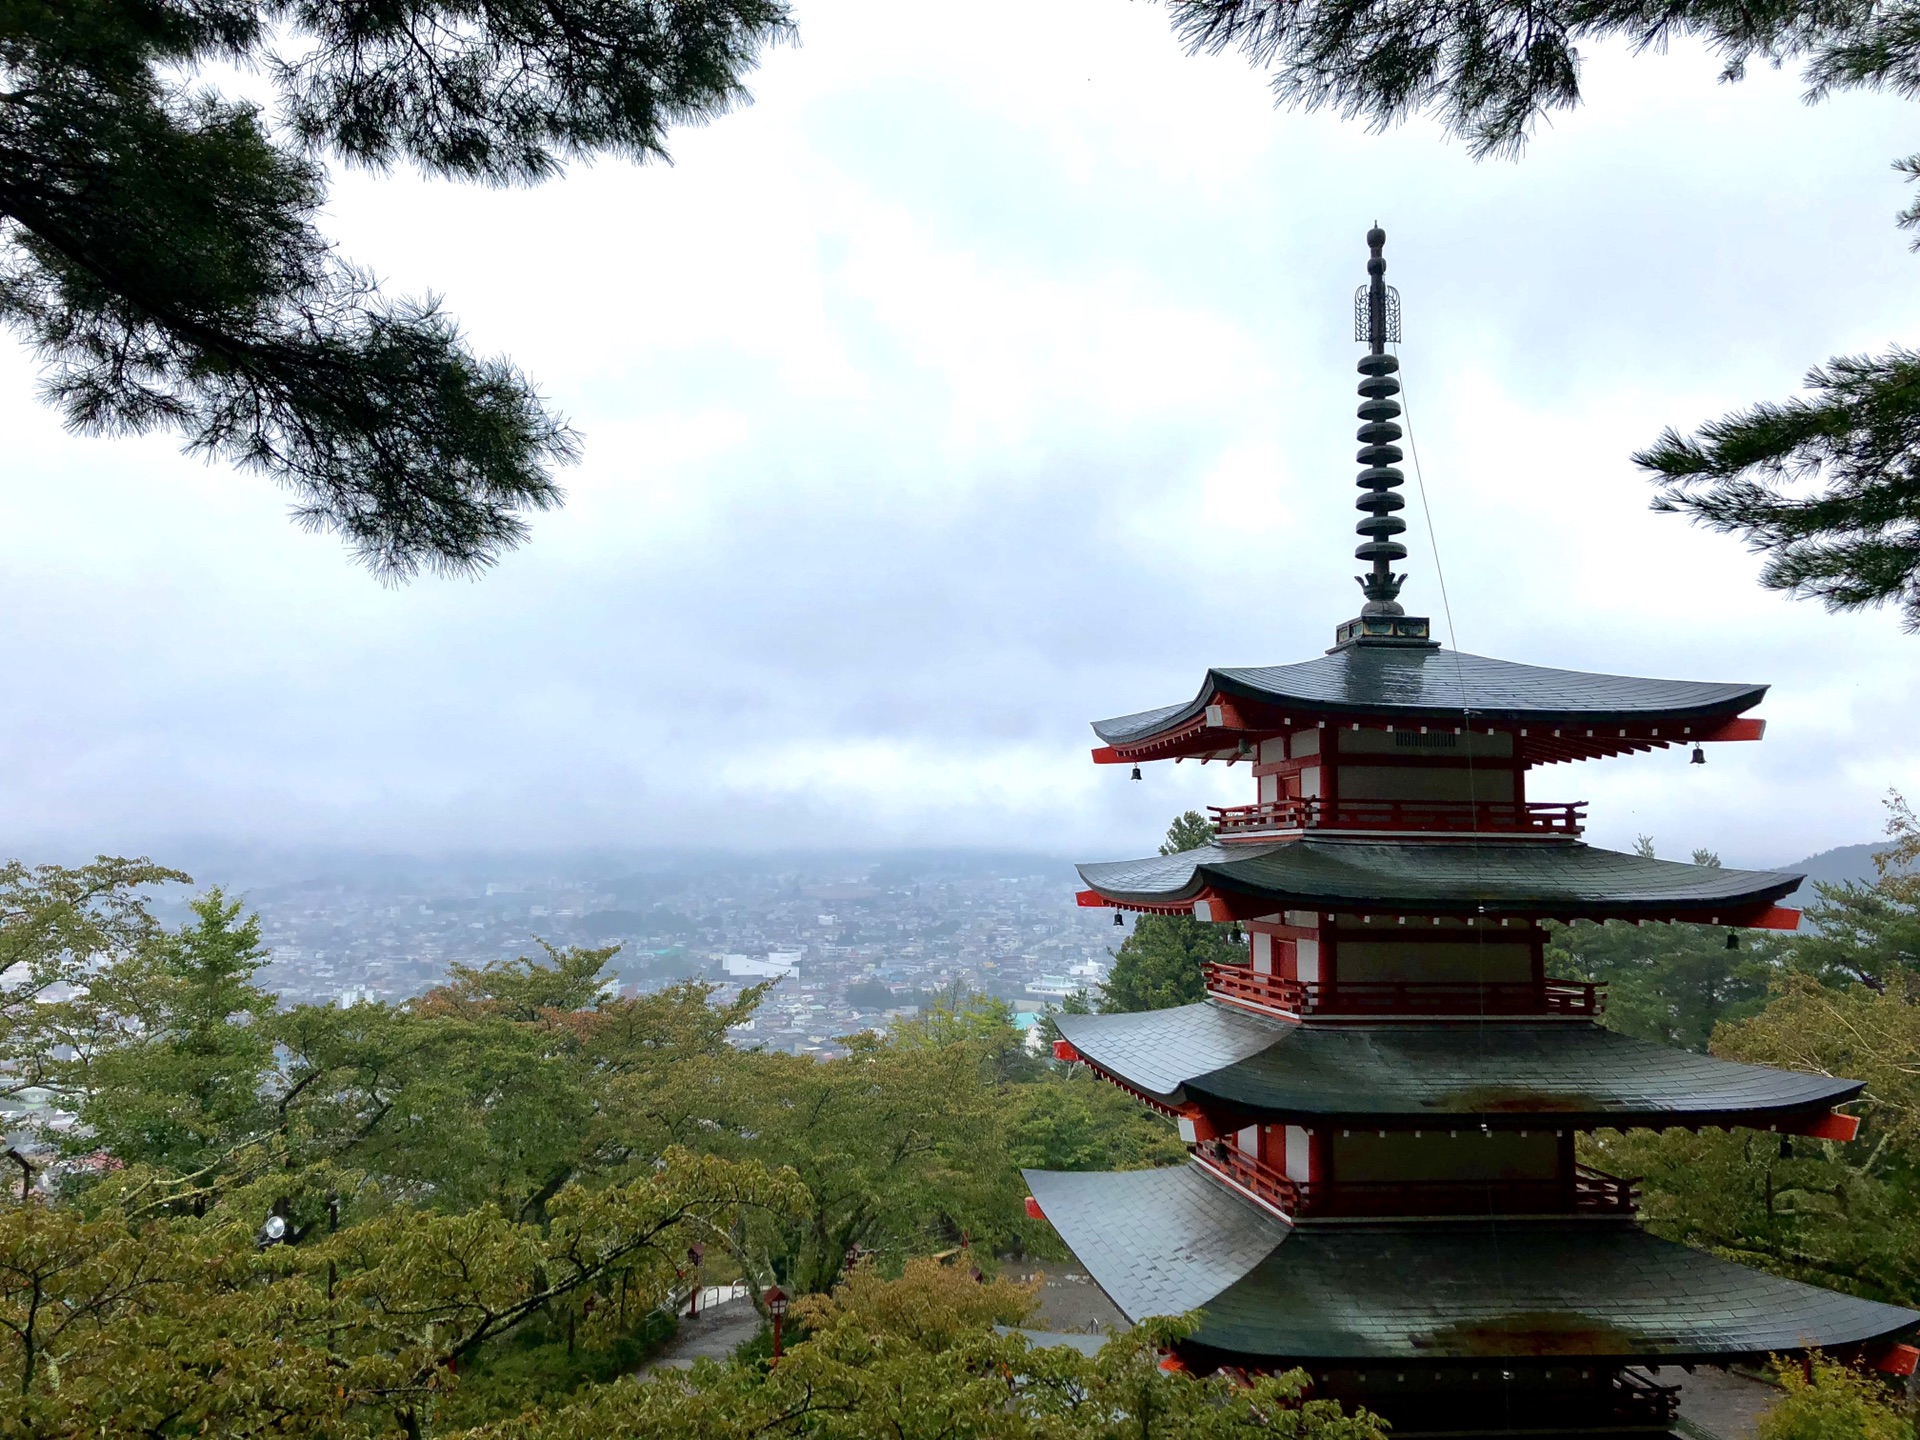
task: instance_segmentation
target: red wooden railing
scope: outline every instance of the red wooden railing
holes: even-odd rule
[[[1294,1182],[1225,1141],[1211,1141],[1195,1147],[1195,1158],[1290,1217],[1370,1217],[1497,1214],[1536,1214],[1577,1213],[1631,1215],[1638,1209],[1639,1179],[1618,1177],[1578,1164],[1571,1179],[1452,1181],[1423,1180]]]
[[[1246,965],[1210,963],[1203,968],[1210,993],[1294,1015],[1553,1015],[1597,1017],[1605,1007],[1605,983],[1553,979],[1536,982],[1479,983],[1446,981],[1305,982],[1257,973]]]
[[[1212,1141],[1197,1147],[1195,1153],[1202,1163],[1210,1166],[1283,1213],[1290,1216],[1301,1213],[1303,1202],[1302,1187],[1225,1141]]]
[[[1232,807],[1209,807],[1218,835],[1224,839],[1264,832],[1321,828],[1421,832],[1461,832],[1577,835],[1582,832],[1586,803],[1341,799],[1291,798],[1257,804]]]

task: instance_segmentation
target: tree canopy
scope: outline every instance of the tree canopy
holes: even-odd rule
[[[258,470],[291,490],[300,523],[336,533],[380,576],[481,569],[527,534],[526,515],[560,503],[551,471],[576,457],[578,440],[510,361],[476,355],[435,299],[393,298],[336,253],[319,228],[326,158],[380,171],[406,163],[428,174],[500,185],[541,181],[572,158],[611,154],[638,161],[665,155],[668,130],[717,115],[747,98],[742,79],[763,47],[791,29],[784,0],[403,0],[373,6],[330,0],[26,0],[0,8],[0,313],[44,362],[44,394],[81,433],[177,430],[190,450]],[[207,76],[221,66],[263,75],[279,93],[278,116],[217,93]]]
[[[1911,963],[1920,879],[1909,867],[1920,857],[1920,824],[1897,793],[1888,805],[1892,845],[1880,856],[1881,874],[1875,886],[1817,886],[1818,898],[1806,911],[1814,927],[1751,957],[1723,953],[1727,963],[1714,973],[1708,956],[1683,940],[1673,941],[1665,964],[1644,973],[1649,981],[1661,981],[1679,1004],[1630,1008],[1623,1026],[1610,997],[1607,1023],[1634,1029],[1633,1020],[1651,1024],[1654,1037],[1684,1016],[1696,1027],[1710,1023],[1707,1048],[1717,1056],[1864,1081],[1860,1135],[1848,1144],[1748,1131],[1600,1134],[1584,1147],[1604,1169],[1645,1176],[1645,1213],[1651,1229],[1776,1273],[1899,1303],[1920,1303],[1920,974]],[[1714,1013],[1702,1004],[1711,988],[1697,983],[1704,975],[1736,975],[1753,961],[1764,962],[1739,982],[1746,989],[1765,983],[1764,1003],[1745,996]]]
[[[1099,1006],[1103,1012],[1143,1011],[1193,1003],[1206,997],[1204,965],[1245,961],[1237,927],[1222,927],[1181,915],[1142,914],[1116,952],[1108,978],[1099,988]],[[1197,811],[1187,811],[1172,821],[1159,853],[1168,856],[1209,844],[1215,830]]]
[[[1910,98],[1920,91],[1920,31],[1904,7],[1795,1],[1757,6],[1721,0],[1655,5],[1638,0],[1436,0],[1167,0],[1176,31],[1194,51],[1238,50],[1270,75],[1277,101],[1389,127],[1416,115],[1432,115],[1478,157],[1518,153],[1542,118],[1581,102],[1582,45],[1619,40],[1644,53],[1684,40],[1698,41],[1720,58],[1722,80],[1739,80],[1751,63],[1801,66],[1809,101],[1847,90],[1886,90]],[[1657,483],[1654,507],[1740,537],[1764,558],[1762,584],[1842,610],[1893,603],[1910,630],[1920,629],[1920,354],[1897,345],[1882,355],[1840,356],[1806,373],[1807,395],[1758,405],[1705,424],[1689,437],[1671,428],[1633,458]],[[1920,178],[1920,153],[1895,162],[1908,178]],[[1920,227],[1919,201],[1900,215],[1901,226]]]

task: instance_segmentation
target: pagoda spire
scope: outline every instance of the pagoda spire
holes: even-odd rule
[[[1335,649],[1357,644],[1432,645],[1427,619],[1407,616],[1397,598],[1406,577],[1391,570],[1393,562],[1405,559],[1408,551],[1397,538],[1407,527],[1397,513],[1406,504],[1399,490],[1406,477],[1397,466],[1404,456],[1397,443],[1401,438],[1398,370],[1400,361],[1386,347],[1401,340],[1400,298],[1397,290],[1385,283],[1384,232],[1377,224],[1367,232],[1369,282],[1355,294],[1355,339],[1368,344],[1368,352],[1358,363],[1361,426],[1355,435],[1362,447],[1355,458],[1363,467],[1356,481],[1362,492],[1354,504],[1364,517],[1354,528],[1364,541],[1356,548],[1355,557],[1371,563],[1369,573],[1356,577],[1365,598],[1359,617],[1338,627]]]

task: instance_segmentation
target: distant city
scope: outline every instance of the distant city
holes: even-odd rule
[[[1048,1004],[1105,979],[1112,947],[1125,935],[1108,912],[1077,907],[1075,872],[1063,862],[1028,855],[938,854],[861,856],[620,858],[600,855],[430,862],[360,858],[216,859],[190,866],[199,887],[219,882],[259,914],[272,960],[260,980],[290,1002],[400,1001],[443,981],[449,966],[540,954],[540,945],[621,946],[609,970],[624,993],[642,993],[687,978],[716,983],[724,996],[769,979],[776,982],[742,1042],[799,1053],[835,1054],[834,1037],[886,1025],[940,997],[972,992],[1005,1000],[1029,1027]],[[184,892],[159,907],[172,919],[184,914]]]

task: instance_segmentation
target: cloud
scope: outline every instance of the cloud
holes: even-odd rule
[[[397,292],[442,291],[482,348],[512,354],[587,435],[568,505],[487,580],[380,589],[332,541],[296,531],[263,481],[180,458],[165,439],[76,440],[32,400],[29,361],[0,353],[0,604],[5,604],[0,791],[14,847],[162,848],[171,836],[417,848],[478,844],[1007,845],[1108,858],[1149,849],[1173,810],[1245,798],[1245,774],[1161,765],[1139,784],[1087,763],[1087,719],[1187,698],[1207,666],[1307,659],[1353,609],[1351,293],[1377,217],[1406,303],[1408,392],[1449,605],[1416,509],[1407,597],[1479,654],[1627,673],[1773,681],[1768,744],[1543,771],[1536,795],[1593,801],[1594,839],[1776,862],[1874,833],[1882,789],[1912,780],[1913,647],[1887,615],[1837,617],[1760,592],[1739,546],[1653,514],[1627,456],[1663,428],[1792,391],[1809,363],[1920,333],[1891,172],[1911,116],[1897,101],[1853,95],[1809,110],[1784,75],[1719,87],[1705,55],[1590,57],[1587,108],[1556,120],[1521,162],[1476,164],[1424,123],[1378,137],[1330,117],[1281,114],[1239,60],[1182,56],[1156,6],[983,4],[953,17],[847,0],[803,5],[803,46],[770,55],[753,107],[679,138],[674,166],[592,165],[531,193],[348,174],[337,179],[329,226]]]

